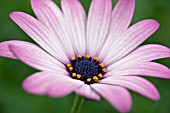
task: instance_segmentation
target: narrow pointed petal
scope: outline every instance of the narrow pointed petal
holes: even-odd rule
[[[79,95],[80,95],[87,98],[87,99],[91,99],[99,101],[100,100],[100,96],[91,88],[91,86],[84,84],[84,85],[77,89],[76,90],[75,92]]]
[[[87,39],[87,53],[91,55],[93,57],[97,55],[98,57],[98,54],[100,51],[107,36],[109,29],[111,17],[112,3],[112,1],[110,0],[93,0],[90,7],[88,16],[86,33]]]
[[[118,39],[120,36],[121,35],[127,30],[129,26],[133,16],[135,7],[135,0],[119,0],[114,9],[112,13],[112,17],[111,22],[109,33],[105,43],[100,53],[101,55],[102,60],[104,57],[111,49],[110,47],[116,39]]]
[[[163,78],[168,78],[166,79],[170,78],[170,69],[163,65],[157,63],[151,62],[146,62],[148,63],[136,64],[136,65],[120,66],[119,68],[112,70],[108,70],[108,73],[105,74],[106,78],[108,76],[119,76],[124,75],[122,76],[129,75],[136,75],[149,76]]]
[[[69,26],[71,30],[73,36],[72,39],[73,44],[76,54],[85,55],[86,51],[85,35],[86,15],[84,10],[79,0],[62,0],[61,3],[62,4],[62,8],[64,15],[66,19],[69,24]]]
[[[59,71],[65,73],[63,74],[68,74],[66,70],[64,65],[51,56],[42,49],[39,47],[31,43],[27,42],[28,43],[23,43],[18,45],[18,43],[11,43],[9,46],[10,49],[18,59],[31,66],[32,67],[33,67],[39,70],[50,71],[56,71],[54,72]],[[24,44],[26,45],[23,45]]]
[[[134,13],[135,5],[135,0],[118,0],[118,2],[113,10],[112,15],[111,26],[109,34],[111,36],[114,36],[114,34],[119,35],[125,31],[126,31],[130,24]],[[113,38],[115,37],[111,37]]]
[[[158,100],[160,99],[160,95],[158,91],[152,83],[151,83],[147,80],[140,77],[132,76],[122,76],[118,77],[109,77],[102,80],[101,83],[102,83],[108,84],[115,85],[127,88],[136,92],[142,95],[154,100]]]
[[[55,57],[60,61],[64,63],[68,63],[69,61],[68,57],[66,55],[63,51],[62,45],[61,47],[60,44],[54,34],[49,31],[44,25],[34,18],[27,14],[20,12],[14,12],[10,14],[10,16],[15,23],[22,29],[34,40],[44,49],[50,53],[51,55]]]
[[[132,51],[142,43],[149,37],[158,29],[159,25],[159,23],[157,21],[153,20],[144,20],[134,25],[127,30],[119,39],[115,40],[111,47],[110,46],[111,50],[104,59],[103,62],[104,63],[107,65],[109,65],[118,60],[119,60],[123,57],[128,54]]]
[[[23,46],[28,44],[28,42],[22,41],[12,40],[14,41],[9,41],[1,42],[0,45],[0,56],[14,59],[18,59],[13,53],[10,49],[9,46],[10,45],[12,44],[21,46],[22,48]]]
[[[103,97],[109,102],[111,103],[113,107],[115,107],[118,111],[123,112],[128,112],[130,109],[132,104],[131,97],[128,91],[125,89],[121,87],[117,86],[110,85],[100,84],[95,84],[91,86],[93,87],[91,88],[95,88],[93,89],[95,90]]]
[[[23,86],[23,87],[27,92],[39,95],[49,95],[53,97],[53,96],[58,97],[64,96],[69,94],[70,93],[79,86],[82,85],[83,82],[71,79],[70,77],[66,76],[62,73],[56,73],[58,72],[53,73],[47,72],[38,72],[40,73],[36,73],[32,75],[25,79],[22,86]],[[52,96],[50,92],[49,94],[49,90],[51,90],[51,88],[55,88],[56,90],[55,95]],[[74,83],[74,87],[70,88],[71,85],[72,87]]]
[[[134,64],[148,62],[150,61],[159,59],[164,58],[170,58],[170,49],[164,46],[155,44],[148,44],[150,45],[145,45],[138,48],[134,51],[122,59],[114,63],[107,68],[110,69],[114,69],[120,66],[122,66]]]
[[[71,43],[71,33],[69,27],[68,29],[68,24],[61,11],[57,6],[52,0],[31,0],[31,4],[34,11],[37,17],[49,30],[55,34],[55,38],[57,39],[58,43],[60,43],[63,49],[67,55],[67,56],[71,57],[74,56],[74,51],[73,47]]]

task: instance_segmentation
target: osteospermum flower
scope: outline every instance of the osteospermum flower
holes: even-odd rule
[[[87,18],[81,3],[77,0],[61,0],[62,11],[57,7],[53,1],[49,0],[31,0],[32,7],[38,19],[22,12],[12,12],[10,16],[14,22],[30,36],[38,45],[22,41],[8,41],[0,43],[0,56],[16,59],[20,60],[32,67],[41,71],[30,76],[23,82],[23,88],[28,92],[39,95],[48,95],[51,97],[61,97],[69,94],[73,92],[88,99],[98,100],[102,97],[106,99],[113,106],[120,112],[126,112],[130,110],[131,106],[131,97],[127,89],[132,90],[153,100],[158,100],[160,96],[156,88],[147,80],[139,76],[142,75],[163,78],[170,78],[170,69],[158,63],[152,62],[153,60],[170,57],[170,49],[161,45],[151,44],[137,47],[142,43],[158,29],[159,23],[154,20],[144,20],[135,24],[135,25],[129,27],[134,12],[135,0],[119,0],[112,12],[112,0],[92,0]]]

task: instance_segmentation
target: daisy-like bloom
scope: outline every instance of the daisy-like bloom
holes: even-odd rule
[[[152,62],[153,60],[170,57],[170,48],[155,44],[150,44],[142,46],[138,46],[142,43],[158,29],[159,25],[157,21],[149,19],[150,20],[144,20],[129,27],[134,12],[135,0],[119,0],[112,11],[112,0],[92,0],[87,18],[83,8],[79,0],[61,0],[61,11],[52,0],[31,0],[32,7],[38,19],[22,12],[12,12],[10,16],[14,22],[34,40],[38,45],[22,41],[8,41],[0,43],[0,56],[21,60],[23,62],[36,69],[41,71],[28,77],[23,83],[23,88],[28,92],[39,95],[48,95],[51,97],[60,97],[65,96],[73,92],[88,99],[99,100],[103,97],[120,112],[126,112],[130,110],[131,106],[131,97],[127,89],[132,90],[153,100],[159,100],[160,96],[156,88],[147,80],[139,76],[141,75],[162,78],[170,78],[170,69],[158,63]]]

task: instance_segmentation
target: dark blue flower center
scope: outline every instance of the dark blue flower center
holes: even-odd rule
[[[94,57],[93,59],[88,55],[84,56],[86,57],[78,55],[77,57],[72,57],[70,62],[72,63],[66,65],[67,68],[71,78],[80,80],[87,84],[91,84],[101,82],[99,81],[103,78],[103,74],[106,72],[106,68],[104,68],[104,65],[98,61],[98,57]]]

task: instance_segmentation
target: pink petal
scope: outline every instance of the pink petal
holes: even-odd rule
[[[12,40],[14,41],[9,41],[1,42],[0,45],[0,56],[11,58],[16,59],[18,58],[13,54],[13,51],[12,53],[9,47],[10,43],[11,44],[22,46],[29,44],[28,42],[22,41]]]
[[[103,62],[104,63],[106,64],[104,65],[109,65],[115,62],[131,52],[133,50],[142,43],[158,29],[159,25],[159,23],[154,20],[145,20],[143,21],[142,21],[134,25],[127,30],[119,39],[115,40],[113,44],[112,45],[111,50],[104,59]]]
[[[73,44],[76,54],[85,55],[86,51],[85,35],[86,15],[84,10],[79,0],[62,0],[61,3],[62,5],[62,9],[65,17],[71,30],[73,36],[72,39]]]
[[[34,94],[43,95],[47,94],[47,90],[49,89],[51,82],[52,84],[55,80],[59,80],[66,79],[64,75],[57,73],[53,74],[55,73],[45,72],[40,72],[36,73],[32,75],[31,75],[27,78],[24,80],[22,85],[25,90],[29,92]]]
[[[165,58],[170,58],[170,49],[164,46],[153,44],[148,44],[150,45],[145,45],[138,48],[130,54],[124,58],[114,63],[108,67],[109,71],[110,69],[114,69],[122,65],[128,65],[140,63],[147,62],[158,59]]]
[[[95,90],[109,102],[111,103],[113,107],[115,107],[118,111],[123,112],[128,112],[130,110],[132,102],[131,101],[131,97],[128,91],[125,89],[121,87],[117,86],[110,85],[100,84],[95,84],[91,86],[93,87],[91,88],[95,88],[93,89]]]
[[[84,84],[82,81],[73,79],[69,79],[67,80],[57,80],[51,84],[51,85],[48,91],[48,95],[52,97],[58,97],[65,96],[71,93],[76,90],[76,89]]]
[[[160,98],[159,92],[158,91],[153,84],[148,81],[147,80],[140,77],[132,76],[122,76],[118,77],[109,77],[102,80],[101,83],[105,83],[108,84],[121,86],[132,90],[141,94],[151,99],[155,100],[159,100]]]
[[[108,76],[119,76],[124,75],[122,76],[129,75],[136,75],[149,76],[163,78],[170,78],[170,69],[166,67],[163,65],[157,63],[151,62],[145,62],[147,63],[142,63],[134,65],[122,66],[119,67],[119,68],[111,70],[108,70],[108,73],[105,74],[106,78]]]
[[[52,96],[51,93],[49,93],[49,89],[50,90],[55,88],[55,95],[53,95],[53,97],[59,97],[64,96],[72,92],[74,92],[72,91],[78,87],[83,84],[83,82],[76,80],[71,79],[70,77],[66,76],[61,73],[56,73],[58,72],[53,73],[47,72],[40,72],[35,74],[34,74],[30,76],[26,79],[25,79],[23,83],[23,87],[27,92],[39,95],[43,95],[48,94],[46,95]]]
[[[110,48],[110,47],[116,39],[120,38],[123,33],[127,30],[129,26],[133,16],[135,7],[135,0],[118,0],[118,2],[115,7],[112,13],[111,25],[110,28],[108,36],[104,45],[100,53],[100,59],[103,59],[105,56],[112,48]]]
[[[34,11],[39,20],[52,32],[55,34],[55,39],[57,39],[57,42],[60,44],[67,55],[67,56],[71,57],[74,56],[74,51],[73,46],[71,42],[72,38],[71,36],[71,32],[69,28],[68,29],[68,24],[61,11],[57,6],[52,0],[31,0],[31,4]]]
[[[75,92],[79,95],[80,95],[87,98],[88,99],[93,99],[99,101],[100,100],[100,96],[91,88],[91,86],[84,84],[84,85],[77,89],[76,90]]]
[[[18,45],[18,43],[10,43],[9,47],[13,53],[14,53],[16,57],[25,63],[39,70],[54,71],[60,71],[64,73],[64,74],[68,74],[66,70],[64,65],[51,56],[42,49],[39,47],[31,43],[27,42],[28,43],[23,43]]]
[[[111,17],[112,3],[112,1],[110,0],[93,0],[90,7],[88,16],[86,33],[87,37],[87,53],[91,55],[93,57],[97,55],[100,51],[107,36],[109,29]]]
[[[64,54],[63,49],[62,47],[56,38],[56,36],[47,29],[44,25],[34,18],[27,14],[20,12],[14,12],[10,14],[10,16],[17,25],[22,29],[34,40],[44,49],[49,52],[49,53],[55,57],[60,61],[64,63],[69,63],[69,60],[65,53]]]

